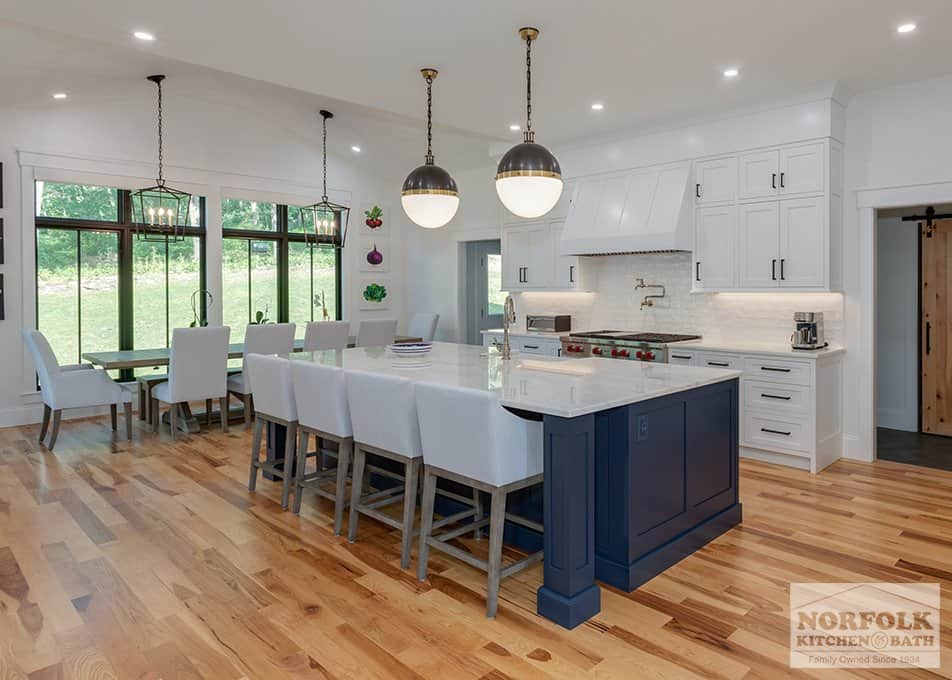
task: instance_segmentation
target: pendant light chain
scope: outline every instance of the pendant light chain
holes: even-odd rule
[[[323,193],[322,200],[326,203],[328,199],[327,190],[327,117],[322,115],[322,143],[323,165]]]
[[[526,64],[527,76],[526,80],[527,86],[527,108],[526,106],[527,120],[525,134],[524,136],[525,142],[534,142],[534,133],[532,130],[532,122],[531,118],[532,114],[531,97],[532,92],[531,69],[531,51],[532,37],[529,33],[526,38]]]
[[[157,94],[157,117],[158,139],[158,183],[160,186],[164,184],[163,171],[163,116],[162,93],[162,88],[161,79],[157,83],[158,96]]]
[[[432,90],[433,76],[427,75],[425,79],[427,84],[427,153],[425,159],[425,165],[434,165],[434,157],[432,151]]]

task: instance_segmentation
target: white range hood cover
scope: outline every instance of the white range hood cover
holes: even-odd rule
[[[692,163],[684,162],[578,179],[559,246],[562,255],[594,255],[678,251],[692,250],[692,231],[693,192],[688,191]]]

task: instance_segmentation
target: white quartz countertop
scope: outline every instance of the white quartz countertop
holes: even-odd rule
[[[779,343],[762,343],[723,341],[708,341],[702,340],[676,343],[669,347],[673,350],[681,349],[690,350],[711,351],[740,354],[754,354],[774,356],[793,359],[798,358],[814,359],[836,355],[846,351],[845,347],[833,346],[815,350],[803,350],[793,349],[789,344]]]
[[[558,339],[570,333],[566,331],[558,332],[534,331],[528,331],[525,329],[510,328],[510,335],[514,336]],[[503,334],[504,330],[500,328],[480,331],[483,334]]]
[[[741,371],[643,362],[610,361],[600,358],[558,358],[515,354],[510,361],[503,361],[495,350],[476,346],[434,342],[432,351],[422,356],[397,356],[384,347],[355,348],[344,350],[296,353],[290,356],[291,361],[311,361],[340,366],[346,370],[370,371],[402,376],[408,379],[497,392],[502,406],[543,414],[571,418],[741,377]]]

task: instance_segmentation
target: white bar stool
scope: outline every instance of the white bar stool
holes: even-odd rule
[[[543,482],[543,440],[542,423],[523,419],[500,407],[498,396],[491,392],[420,382],[415,387],[425,465],[418,564],[418,576],[422,581],[426,578],[429,547],[436,548],[488,573],[487,618],[496,615],[501,578],[511,575],[542,559],[544,554],[540,551],[502,568],[503,531],[506,520],[540,532],[544,529],[540,524],[506,513],[507,494]],[[433,531],[448,523],[449,517],[434,524],[433,517],[437,481],[440,477],[491,494],[490,517],[437,535]],[[488,525],[490,536],[488,560],[480,560],[470,553],[449,544],[451,540],[469,531]]]
[[[307,323],[303,345],[303,351],[308,352],[326,350],[342,350],[347,348],[351,324],[347,321],[322,321]]]
[[[253,354],[245,356],[245,366],[255,387],[255,418],[248,491],[255,492],[258,470],[264,470],[282,479],[282,509],[287,509],[293,476],[298,418],[295,398],[292,385],[290,363],[287,358]],[[260,461],[260,450],[265,422],[284,426],[286,430],[283,458],[271,461]]]
[[[341,368],[301,360],[291,362],[291,375],[298,414],[299,439],[294,487],[295,491],[293,511],[297,515],[300,511],[304,489],[311,489],[319,496],[335,501],[334,533],[341,534],[344,509],[347,504],[346,493],[346,483],[353,445],[353,432],[347,398],[345,375]],[[336,470],[322,470],[322,453],[338,457]],[[306,474],[307,458],[311,456],[317,456],[317,472]],[[322,450],[321,443],[325,439],[339,444],[337,452]],[[336,476],[336,486],[333,491],[327,490],[322,486],[331,476]],[[315,452],[308,453],[308,438],[311,433],[317,438]]]
[[[347,394],[354,434],[354,462],[348,538],[352,543],[356,538],[359,514],[366,515],[402,531],[401,568],[409,567],[419,473],[422,466],[422,450],[412,383],[404,378],[356,370],[346,372]],[[403,487],[394,487],[373,493],[365,493],[363,487],[368,453],[403,464],[405,469]],[[396,520],[379,509],[400,501],[404,502],[402,521]]]
[[[276,354],[286,354],[292,352],[296,325],[292,323],[279,323],[277,324],[249,324],[246,329],[243,351],[242,372],[228,375],[228,392],[241,400],[243,404],[244,424],[246,428],[250,425],[252,410],[253,389],[247,366],[247,357],[251,354],[271,355]]]

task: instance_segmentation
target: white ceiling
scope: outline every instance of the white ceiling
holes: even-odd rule
[[[424,86],[417,69],[431,65],[442,72],[435,85],[435,119],[439,123],[494,139],[517,139],[507,128],[524,116],[524,49],[515,32],[522,25],[537,25],[543,33],[534,48],[534,116],[539,142],[552,143],[603,135],[616,131],[783,98],[838,81],[856,92],[900,81],[936,76],[952,70],[952,45],[947,30],[952,24],[952,1],[943,0],[545,0],[446,2],[410,0],[272,0],[268,3],[245,0],[98,0],[92,3],[69,0],[7,1],[0,10],[1,18],[133,51],[139,61],[159,56],[224,71],[419,120],[424,111]],[[90,86],[109,76],[121,65],[101,62],[86,70]],[[136,28],[151,31],[159,39],[145,44],[130,36]],[[897,35],[897,24],[916,21],[920,28],[914,34]],[[727,82],[720,73],[730,65],[741,69],[740,77]],[[604,101],[605,111],[592,112],[591,102]],[[56,56],[30,54],[30,59],[56,60]]]

